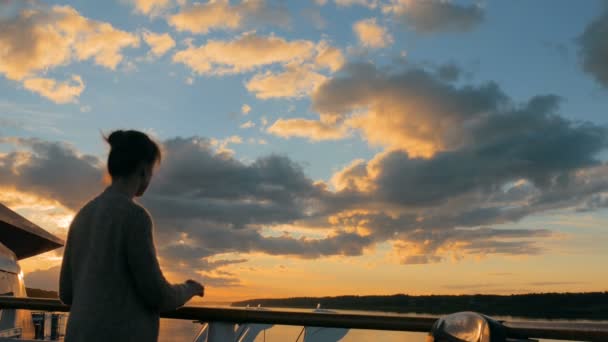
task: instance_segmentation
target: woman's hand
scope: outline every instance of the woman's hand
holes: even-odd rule
[[[193,291],[194,294],[200,296],[200,297],[204,297],[204,290],[205,290],[203,285],[196,281],[191,279],[190,279],[186,281],[186,284],[190,285],[192,287]]]

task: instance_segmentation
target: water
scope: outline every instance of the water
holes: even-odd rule
[[[351,329],[341,342],[363,342],[372,341],[401,342],[405,341],[420,342],[425,342],[426,333],[385,331],[365,330]],[[201,329],[201,324],[185,320],[161,319],[159,342],[192,342],[196,334]],[[295,342],[303,327],[291,326],[276,326],[266,331],[265,337],[262,332],[255,341],[257,342]],[[511,317],[495,317],[499,319],[510,321],[543,323],[541,322],[584,322],[586,323],[590,321],[580,320],[540,320]],[[366,314],[397,315],[393,313],[375,312],[357,311],[340,311],[338,312]],[[408,314],[403,314],[404,317],[427,317],[430,315]],[[608,321],[592,321],[593,322],[604,326],[608,325]],[[559,342],[555,340],[539,340],[543,342]],[[302,311],[311,312],[305,310],[292,310],[295,311]]]

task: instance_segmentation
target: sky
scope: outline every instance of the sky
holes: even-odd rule
[[[168,279],[175,282],[193,278],[205,283],[208,302],[277,297],[388,294],[442,294],[607,291],[608,228],[608,2],[601,0],[483,1],[425,0],[195,1],[186,0],[36,1],[0,0],[0,202],[63,239],[75,212],[109,184],[105,165],[109,149],[101,136],[118,129],[142,130],[162,145],[163,159],[146,194],[137,201],[149,210],[154,220],[156,245],[160,264]],[[21,261],[27,286],[56,290],[62,253],[61,249]]]

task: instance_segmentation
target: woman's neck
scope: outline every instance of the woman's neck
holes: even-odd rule
[[[139,185],[129,179],[120,178],[113,180],[109,188],[111,191],[119,193],[124,195],[131,199],[136,196],[137,190]]]

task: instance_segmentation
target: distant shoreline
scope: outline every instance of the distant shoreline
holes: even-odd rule
[[[538,293],[511,295],[441,295],[413,296],[402,294],[379,296],[347,296],[325,297],[300,297],[273,299],[255,299],[233,302],[231,306],[236,307],[253,306],[313,309],[319,304],[325,309],[374,311],[439,315],[462,311],[473,311],[496,316],[515,316],[525,318],[554,319],[584,319],[603,320],[608,319],[608,292],[591,292],[589,293]]]
[[[443,295],[412,296],[403,294],[358,296],[352,295],[329,297],[303,297],[254,299],[232,302],[220,302],[234,307],[257,306],[302,309],[314,309],[319,304],[326,309],[424,314],[439,315],[462,311],[474,311],[494,316],[513,316],[525,318],[548,319],[575,319],[608,320],[608,291],[604,292],[574,293],[538,293],[511,295]],[[27,288],[28,297],[49,298],[57,299],[57,291],[48,291],[39,289]],[[203,300],[196,304],[213,304]]]

